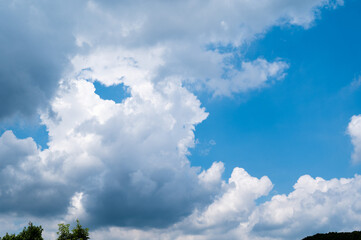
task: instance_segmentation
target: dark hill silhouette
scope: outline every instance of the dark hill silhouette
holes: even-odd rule
[[[361,240],[361,231],[355,231],[353,232],[339,232],[341,233],[332,232],[325,234],[318,234],[311,236],[309,236],[301,240]]]

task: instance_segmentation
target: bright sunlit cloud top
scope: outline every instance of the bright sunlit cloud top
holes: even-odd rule
[[[270,0],[252,1],[110,1],[17,1],[0,2],[0,224],[0,233],[18,231],[29,219],[45,226],[47,239],[54,239],[58,222],[79,218],[83,224],[90,227],[92,239],[104,240],[121,239],[296,239],[318,232],[356,230],[361,222],[361,180],[358,174],[361,155],[361,137],[359,77],[361,51],[357,43],[361,38],[357,20],[349,21],[361,8],[357,1],[308,0],[304,1]]]

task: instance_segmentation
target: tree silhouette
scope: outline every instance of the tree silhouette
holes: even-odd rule
[[[2,238],[0,238],[0,240],[43,240],[42,235],[43,230],[41,226],[36,226],[31,222],[29,222],[28,227],[24,227],[24,229],[17,235],[13,234],[9,235],[7,232],[6,235]]]
[[[58,224],[59,228],[59,231],[57,232],[58,236],[57,240],[86,240],[90,239],[89,236],[89,229],[87,228],[83,228],[80,224],[79,220],[77,218],[76,223],[77,223],[75,229],[74,227],[70,233],[70,229],[69,231],[70,224],[63,224],[65,223]]]
[[[303,240],[361,240],[361,232],[359,231],[356,231],[352,232],[342,232],[338,233],[336,232],[332,232],[325,234],[318,234],[304,238]]]
[[[76,225],[71,231],[69,230],[70,224],[66,224],[62,223],[58,224],[59,228],[59,230],[57,233],[58,237],[57,240],[89,240],[89,229],[87,228],[83,228],[78,219],[76,221]],[[40,226],[36,226],[32,224],[34,223],[29,222],[28,227],[24,227],[24,229],[18,234],[19,235],[6,233],[5,237],[0,238],[0,240],[44,240],[42,236],[43,228]]]

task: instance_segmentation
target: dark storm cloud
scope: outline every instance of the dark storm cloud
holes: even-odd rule
[[[126,226],[142,228],[152,227],[161,228],[174,224],[190,214],[197,207],[205,206],[210,203],[212,194],[200,186],[197,176],[194,172],[185,169],[182,171],[173,171],[169,169],[158,170],[150,169],[148,173],[144,170],[145,174],[148,174],[147,180],[152,182],[152,190],[148,189],[150,183],[142,182],[135,184],[128,176],[135,174],[123,174],[119,176],[113,171],[111,176],[107,176],[104,187],[88,193],[84,206],[88,213],[87,218],[83,220],[94,227],[111,226]]]
[[[222,90],[222,94],[237,92],[261,86],[271,76],[278,75],[285,66],[282,62],[271,63],[261,59],[245,63],[246,75],[235,73],[229,81],[223,81],[224,56],[216,51],[210,53],[202,48],[210,41],[236,45],[277,24],[279,19],[289,15],[290,23],[298,25],[307,25],[314,20],[313,8],[325,2],[321,0],[304,0],[305,8],[284,0],[279,0],[280,4],[274,6],[270,0],[255,5],[253,1],[234,1],[234,6],[212,1],[206,7],[203,1],[176,1],[167,3],[163,1],[119,1],[122,5],[114,6],[113,2],[69,1],[14,1],[0,3],[0,120],[15,114],[31,115],[39,108],[46,107],[57,89],[57,85],[72,55],[77,53],[75,37],[79,44],[93,48],[95,66],[83,66],[96,77],[73,79],[76,74],[69,77],[59,93],[59,101],[52,105],[55,117],[42,117],[50,136],[49,148],[41,152],[31,139],[19,140],[11,133],[7,132],[0,139],[0,182],[0,213],[30,214],[37,217],[66,215],[72,197],[78,193],[85,194],[80,209],[85,211],[84,224],[95,227],[120,226],[131,226],[145,229],[151,227],[166,227],[179,221],[191,214],[194,209],[207,209],[208,204],[221,193],[221,174],[205,177],[207,184],[200,182],[197,169],[188,165],[188,149],[194,145],[194,127],[208,117],[198,100],[173,77],[204,79],[212,91]],[[100,99],[89,79],[105,83],[117,84],[124,75],[130,77],[127,83],[134,93],[122,105]],[[236,195],[230,190],[223,201],[216,202],[216,210],[229,205],[230,196],[236,196],[241,210],[234,211],[234,217],[244,210],[243,198],[252,200],[249,205],[253,207],[253,199],[242,192],[244,187],[234,188],[242,194]],[[159,80],[164,82],[153,81],[153,76],[157,76],[160,66],[167,70]],[[229,224],[231,210],[225,212],[225,226]],[[220,213],[211,209],[209,214],[219,220]],[[120,53],[113,61],[109,52]],[[120,59],[137,59],[130,64]],[[96,56],[97,49],[105,55]],[[163,49],[167,56],[161,56]],[[117,81],[112,82],[112,74]]]
[[[6,131],[0,138],[0,212],[5,213],[28,214],[36,216],[49,216],[59,214],[66,212],[72,192],[72,187],[44,178],[41,172],[42,166],[39,159],[37,146],[31,138],[23,139],[17,139],[11,131]]]
[[[2,194],[0,200],[0,212],[5,213],[15,213],[19,215],[30,215],[40,217],[49,216],[53,217],[65,213],[69,205],[69,201],[71,196],[69,191],[68,186],[52,184],[52,183],[47,184],[39,180],[32,179],[30,182],[23,183],[19,178],[14,181],[8,181],[13,179],[8,179],[6,173],[1,173],[0,180],[5,183],[0,185]]]
[[[0,120],[18,113],[25,115],[31,115],[40,107],[47,106],[49,100],[53,95],[57,87],[58,82],[61,77],[62,72],[68,63],[68,58],[75,47],[75,43],[71,28],[71,20],[65,13],[73,8],[67,9],[57,1],[36,1],[36,6],[34,1],[1,1],[0,4],[0,109]]]

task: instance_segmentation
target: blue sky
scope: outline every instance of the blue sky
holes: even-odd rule
[[[91,229],[91,239],[179,239],[210,240],[214,239],[291,240],[319,232],[360,230],[361,164],[361,29],[360,20],[361,2],[354,0],[308,0],[300,2],[284,0],[238,1],[151,1],[99,1],[95,0],[38,2],[20,1],[0,3],[0,156],[0,236],[6,232],[18,232],[29,220],[44,226],[45,239],[55,239],[57,224],[61,222],[75,222],[76,218]]]
[[[358,114],[361,107],[360,88],[351,87],[352,83],[357,81],[360,76],[361,49],[359,45],[361,38],[361,25],[357,20],[361,5],[359,1],[350,1],[335,11],[328,9],[323,10],[319,19],[314,22],[311,28],[306,30],[300,27],[290,26],[274,27],[262,37],[245,47],[246,58],[253,59],[261,55],[270,60],[281,58],[290,64],[286,78],[274,85],[261,90],[239,95],[231,99],[215,99],[202,95],[201,100],[210,115],[206,121],[197,127],[196,135],[201,143],[192,152],[191,160],[198,164],[210,165],[209,160],[214,161],[220,160],[225,162],[228,172],[236,166],[241,166],[254,175],[259,177],[266,175],[270,177],[275,185],[275,190],[286,194],[300,175],[308,174],[328,179],[336,177],[350,177],[360,172],[360,166],[350,163],[352,146],[346,131],[351,116]],[[212,147],[210,153],[204,157],[201,148],[209,148],[208,143],[212,138],[218,144]]]

